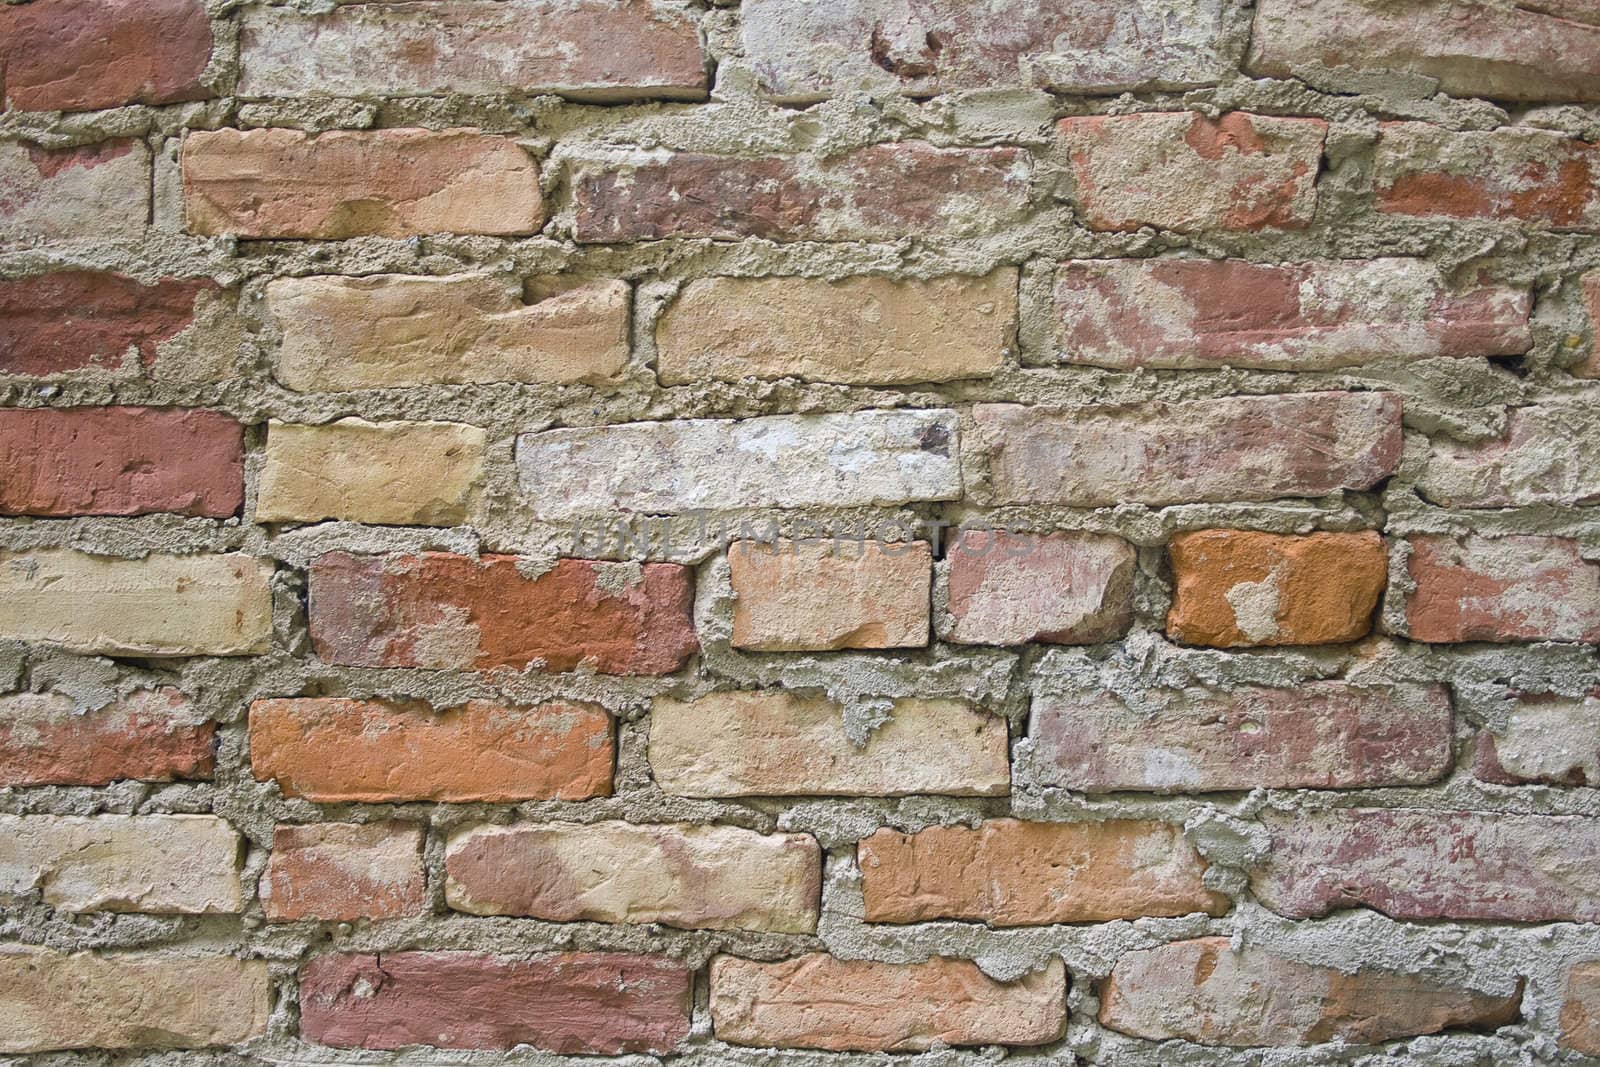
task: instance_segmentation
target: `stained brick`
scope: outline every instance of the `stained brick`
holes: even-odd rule
[[[151,208],[151,157],[148,149],[140,140],[114,139],[80,147],[47,149],[20,142],[0,142],[0,185],[7,193],[0,201],[0,244],[79,239],[111,240],[138,237],[145,231]]]
[[[0,373],[34,376],[46,376],[94,367],[117,371],[128,357],[147,368],[155,364],[160,345],[174,338],[194,321],[197,299],[219,288],[210,280],[165,278],[152,286],[113,272],[63,271],[0,283]]]
[[[966,530],[949,546],[946,569],[947,617],[941,624],[941,638],[959,644],[1019,645],[1034,642],[1058,644],[1093,644],[1122,637],[1132,622],[1136,552],[1130,544],[1114,536],[1065,532],[1047,535],[1019,534],[1002,531]]]
[[[1567,505],[1592,503],[1600,499],[1600,420],[1595,419],[1592,404],[1546,404],[1509,411],[1505,433],[1499,438],[1467,443],[1435,436],[1431,442],[1427,466],[1418,481],[1419,491],[1429,500],[1450,507],[1477,508],[1546,504]]]
[[[1560,1042],[1563,1047],[1591,1056],[1600,1056],[1600,961],[1587,961],[1574,965],[1568,970],[1563,1001],[1559,1016]]]
[[[1475,748],[1475,775],[1481,780],[1507,785],[1532,783],[1578,786],[1600,784],[1600,693],[1592,693],[1574,699],[1553,694],[1508,694],[1504,719],[1497,719],[1479,733]]]
[[[211,778],[215,767],[216,723],[210,722],[176,688],[144,689],[81,711],[73,698],[63,693],[17,693],[0,697],[0,786],[61,785],[104,785],[122,779],[153,781]]]
[[[820,541],[734,542],[728,551],[731,585],[735,597],[732,639],[733,647],[764,651],[786,651],[918,647],[928,644],[932,563],[931,545],[927,542]]]
[[[262,906],[269,921],[384,919],[424,914],[428,904],[422,855],[423,831],[419,826],[401,823],[324,823],[307,825],[277,826],[274,832],[272,852],[261,882]]]
[[[1406,621],[1412,640],[1443,643],[1475,641],[1502,642],[1544,640],[1600,643],[1600,565],[1583,557],[1578,542],[1561,538],[1537,536],[1484,537],[1471,534],[1458,539],[1440,535],[1421,535],[1411,538],[1407,570],[1414,587],[1406,598]]]

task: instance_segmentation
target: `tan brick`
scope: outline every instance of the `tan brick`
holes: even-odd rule
[[[0,816],[0,898],[17,898],[37,890],[44,902],[61,911],[77,913],[99,911],[174,914],[234,913],[244,906],[239,876],[240,836],[222,819],[201,815]]]
[[[936,826],[913,834],[884,828],[859,843],[858,853],[867,922],[899,923],[949,919],[984,922],[998,926],[1022,926],[1227,912],[1229,899],[1204,887],[1201,878],[1208,864],[1184,838],[1181,827],[1159,822],[1116,820],[1098,823],[1034,823],[998,818],[976,828]]]
[[[946,570],[947,618],[941,621],[941,638],[959,644],[1019,645],[1028,643],[1091,644],[1117,639],[1125,633],[1133,620],[1133,588],[1137,559],[1133,546],[1114,536],[1067,532],[1045,535],[966,530],[950,545]]]
[[[647,825],[605,820],[597,823],[527,823],[467,828],[452,835],[446,851],[446,899],[452,909],[472,914],[529,916],[557,922],[656,923],[691,929],[740,929],[802,934],[816,931],[823,857],[816,840],[807,834],[764,834],[731,826]]]
[[[272,852],[261,881],[260,895],[268,921],[382,919],[424,914],[428,906],[422,855],[423,829],[413,824],[388,822],[367,824],[333,823],[276,826]]]
[[[10,607],[0,625],[0,637],[49,643],[85,653],[166,656],[211,655],[250,655],[269,651],[272,637],[271,563],[239,554],[146,557],[138,560],[109,559],[63,548],[0,553],[0,600]]]
[[[855,277],[837,281],[790,277],[760,278],[703,277],[688,284],[664,314],[657,328],[658,374],[664,384],[673,385],[705,380],[737,381],[749,377],[863,384],[938,382],[990,376],[1000,369],[1012,345],[1017,316],[1017,269],[1003,267],[982,278],[947,277],[926,281],[898,281],[877,277]]]
[[[469,505],[482,481],[487,434],[477,427],[451,422],[401,422],[371,423],[356,417],[321,425],[296,425],[273,420],[269,425],[255,517],[257,522],[314,522],[329,519],[378,524],[451,526],[466,521]]]
[[[1591,1056],[1600,1056],[1600,961],[1589,961],[1576,964],[1569,969],[1566,981],[1565,996],[1559,1016],[1560,1042],[1563,1047]]]
[[[932,561],[929,542],[890,543],[884,542],[819,540],[815,541],[733,542],[728,551],[732,589],[735,595],[732,640],[734,647],[763,651],[786,651],[918,647],[928,644]]]
[[[730,1044],[844,1051],[921,1051],[937,1046],[1007,1045],[1028,1046],[1057,1041],[1064,1035],[1067,1014],[1065,967],[1059,958],[1011,983],[990,978],[970,961],[936,957],[925,962],[905,964],[836,959],[820,952],[768,964],[721,954],[711,961],[710,1007],[715,1037]]]
[[[654,700],[650,723],[649,760],[657,785],[670,794],[699,797],[814,795],[900,796],[920,793],[983,796],[1004,795],[1010,790],[1006,720],[958,701],[906,699],[896,702],[888,721],[870,732],[864,747],[853,743],[841,707],[826,698],[769,691],[713,693],[687,703],[663,697]]]
[[[273,993],[267,963],[212,956],[67,954],[19,948],[0,949],[0,1017],[7,1021],[0,1029],[0,1054],[17,1055],[58,1050],[158,1048],[193,1049],[231,1045],[265,1034]]]

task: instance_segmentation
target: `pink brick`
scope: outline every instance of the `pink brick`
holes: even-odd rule
[[[947,619],[940,636],[957,644],[1019,645],[1034,642],[1061,644],[1093,644],[1121,637],[1132,623],[1136,552],[1130,544],[1113,536],[1067,532],[1043,535],[974,530],[963,532],[947,551]]]
[[[0,373],[45,376],[91,367],[119,370],[130,353],[146,368],[154,364],[160,343],[170,340],[193,322],[199,294],[219,289],[211,280],[166,278],[150,286],[114,272],[63,271],[0,283]]]
[[[279,825],[274,832],[272,852],[261,885],[262,905],[269,921],[383,919],[424,914],[427,909],[426,882],[422,856],[423,832],[419,826],[402,823],[322,823],[306,825]]]
[[[1458,539],[1437,535],[1419,535],[1410,540],[1409,576],[1415,588],[1407,597],[1406,618],[1412,640],[1443,643],[1477,641],[1500,642],[1549,640],[1600,643],[1600,565],[1581,556],[1578,541],[1538,536],[1481,537],[1474,534]]]

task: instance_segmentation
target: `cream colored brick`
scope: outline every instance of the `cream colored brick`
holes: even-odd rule
[[[786,651],[918,647],[928,644],[930,619],[931,548],[928,542],[819,541],[735,542],[729,549],[730,578],[735,596],[732,642],[735,647],[769,651]]]

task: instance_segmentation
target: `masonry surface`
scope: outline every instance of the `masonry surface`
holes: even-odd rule
[[[1128,1067],[1475,1067],[1600,1062],[1600,5],[1590,0],[1128,0],[244,0],[21,0],[0,9],[0,1062],[21,1065],[972,1067],[999,1062]]]

